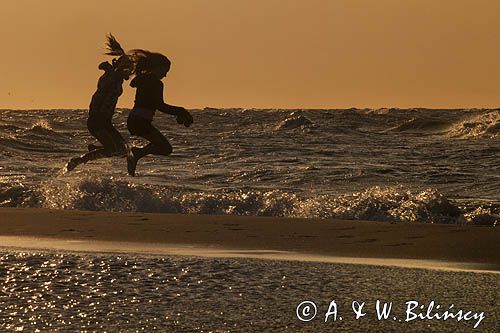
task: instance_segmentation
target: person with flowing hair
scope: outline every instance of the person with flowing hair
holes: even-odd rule
[[[105,54],[115,57],[111,63],[107,61],[100,64],[99,69],[104,71],[97,84],[97,88],[91,99],[87,123],[87,127],[90,134],[98,140],[102,146],[91,144],[88,146],[89,152],[83,155],[71,159],[66,166],[66,170],[70,171],[74,169],[80,164],[101,158],[116,156],[124,156],[128,149],[126,142],[117,129],[113,126],[112,121],[117,102],[123,91],[123,82],[129,79],[134,70],[134,63],[131,58],[124,50],[112,34],[108,34],[106,43],[107,51]]]
[[[136,91],[134,106],[129,115],[127,122],[127,127],[130,134],[144,138],[150,142],[145,147],[132,147],[127,157],[127,164],[128,172],[131,176],[135,176],[137,162],[143,157],[151,154],[167,156],[172,153],[172,146],[162,133],[156,128],[152,124],[153,119],[156,111],[176,116],[176,119],[178,123],[188,127],[193,123],[193,119],[190,113],[183,107],[166,104],[163,98],[163,90],[164,86],[161,80],[165,78],[171,67],[171,63],[169,59],[162,54],[139,49],[130,51],[130,53],[135,65],[134,73],[135,75],[130,84]]]

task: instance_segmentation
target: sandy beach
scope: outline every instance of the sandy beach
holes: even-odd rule
[[[492,227],[393,223],[366,221],[356,221],[236,216],[124,213],[49,210],[45,209],[18,209],[2,208],[0,216],[0,235],[6,245],[24,247],[70,249],[95,251],[116,249],[125,252],[143,252],[219,256],[263,257],[297,259],[301,256],[316,261],[326,261],[333,257],[342,262],[361,262],[365,259],[378,259],[377,263],[408,265],[419,267],[446,265],[454,262],[456,267],[480,269],[496,271],[500,270],[500,258],[497,253],[500,240],[500,229]],[[426,265],[417,261],[440,262]]]

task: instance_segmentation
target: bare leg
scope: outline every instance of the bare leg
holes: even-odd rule
[[[138,148],[134,149],[134,155],[138,161],[142,157],[152,154],[157,155],[169,156],[172,152],[172,146],[161,132],[159,132],[156,128],[152,127],[150,131],[142,136],[151,142],[142,148]]]
[[[127,161],[128,171],[131,176],[135,176],[135,172],[138,160],[150,154],[167,156],[172,153],[172,147],[171,145],[162,133],[152,126],[148,132],[140,135],[151,142],[142,148],[134,147],[131,150],[133,155]]]
[[[66,166],[67,171],[71,171],[81,164],[87,163],[87,162],[102,158],[116,156],[125,156],[126,152],[124,139],[116,129],[110,127],[110,129],[98,131],[94,131],[92,134],[104,145],[102,146],[93,146],[91,150],[87,153],[78,157],[71,159]]]
[[[99,148],[91,151],[85,154],[75,158],[72,158],[68,163],[66,167],[67,171],[71,171],[77,167],[78,165],[87,163],[87,162],[103,158],[111,157],[115,156],[120,157],[125,157],[126,155],[124,151],[111,152],[108,150],[103,148]]]

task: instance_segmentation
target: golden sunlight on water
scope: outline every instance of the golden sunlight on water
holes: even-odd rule
[[[431,327],[425,320],[406,323],[392,320],[381,323],[373,318],[359,321],[347,316],[347,309],[354,298],[370,305],[377,299],[391,300],[396,308],[395,313],[403,318],[402,307],[407,300],[416,298],[423,303],[432,300],[448,305],[454,303],[457,307],[484,312],[486,316],[479,326],[487,331],[495,326],[494,312],[498,310],[496,302],[499,275],[459,272],[447,272],[371,266],[277,261],[265,261],[249,259],[203,259],[191,257],[171,257],[81,253],[19,252],[3,250],[0,255],[0,329],[9,331],[108,330],[157,330],[176,332],[233,332],[263,331],[271,327],[276,331],[330,331],[333,326],[349,331],[362,328],[398,330],[404,327],[417,330],[470,329],[474,322],[433,321]],[[304,325],[295,315],[295,309],[302,300],[314,299],[321,310],[333,299],[344,309],[345,321],[325,324],[321,318]],[[469,284],[475,284],[470,288],[463,288]]]

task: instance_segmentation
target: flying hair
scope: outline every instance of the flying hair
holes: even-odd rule
[[[114,56],[119,58],[113,60],[113,66],[117,63],[124,64],[120,66],[129,67],[135,75],[147,74],[152,72],[157,68],[161,66],[166,66],[170,67],[171,63],[167,57],[159,53],[149,51],[141,49],[135,49],[128,52],[125,51],[115,37],[110,33],[108,33],[106,43],[106,55]]]
[[[106,48],[109,51],[105,53],[106,55],[117,56],[122,56],[126,54],[126,53],[114,36],[110,33],[107,35]]]
[[[128,73],[127,76],[134,71],[134,64],[133,60],[129,54],[122,48],[120,44],[112,34],[108,33],[106,40],[106,48],[107,52],[104,54],[115,57],[112,61],[110,66],[105,65],[107,62],[100,65],[99,68],[103,70],[118,70]]]
[[[129,53],[135,64],[135,69],[134,73],[137,75],[150,73],[156,68],[162,66],[170,66],[171,64],[170,60],[165,56],[161,54],[141,49],[136,49],[129,51]]]

